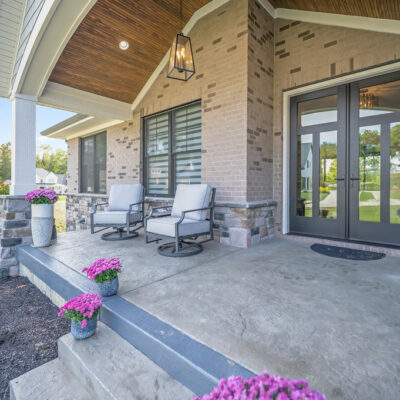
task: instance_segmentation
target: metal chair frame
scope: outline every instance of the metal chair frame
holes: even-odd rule
[[[144,209],[145,197],[145,188],[143,188],[142,201],[135,203],[130,204],[126,216],[126,220],[125,224],[94,224],[94,215],[97,211],[98,206],[104,205],[108,205],[108,202],[100,203],[95,204],[92,211],[90,215],[91,234],[97,233],[104,230],[112,228],[116,230],[112,232],[107,232],[101,235],[101,238],[104,240],[112,241],[132,239],[138,236],[138,230],[144,226],[144,219],[145,213]],[[131,222],[129,216],[141,213],[141,218],[139,221]],[[140,206],[139,210],[132,210],[133,206],[141,205]],[[95,230],[96,227],[100,227],[102,229]],[[132,230],[131,227],[136,227]],[[125,232],[127,234],[124,236]]]
[[[214,240],[214,231],[213,233],[214,219],[215,195],[216,189],[212,187],[212,193],[210,202],[208,207],[183,211],[179,219],[175,224],[175,234],[174,241],[163,244],[158,247],[158,253],[164,256],[173,257],[184,257],[197,254],[203,251],[203,247],[202,244]],[[208,219],[210,228],[208,231],[192,235],[179,235],[179,226],[182,222],[188,213],[198,211],[205,211],[209,209],[210,215]],[[145,243],[159,242],[161,240],[170,240],[172,236],[169,236],[147,232],[147,221],[151,218],[161,218],[171,216],[171,212],[154,215],[154,212],[163,209],[165,210],[172,209],[173,206],[162,206],[151,208],[150,213],[145,218]],[[210,238],[197,242],[193,242],[200,236],[204,236],[210,234]],[[186,252],[184,250],[192,247],[194,250]],[[149,237],[153,237],[153,239],[149,239]]]

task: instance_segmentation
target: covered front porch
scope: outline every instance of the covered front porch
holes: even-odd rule
[[[399,386],[397,371],[400,367],[400,321],[398,311],[400,304],[398,258],[389,256],[377,261],[353,261],[326,257],[311,251],[308,243],[285,239],[275,239],[251,249],[240,249],[213,242],[205,244],[204,253],[184,259],[172,259],[158,255],[156,243],[145,245],[142,234],[135,240],[116,242],[103,242],[98,235],[91,235],[87,230],[60,234],[56,245],[41,250],[77,272],[100,257],[119,256],[125,268],[120,275],[119,296],[201,343],[254,372],[265,370],[292,378],[303,377],[330,399],[397,398]]]

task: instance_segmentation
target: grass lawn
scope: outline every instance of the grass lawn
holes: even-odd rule
[[[302,192],[300,196],[308,201],[312,201],[312,192]],[[320,201],[324,200],[329,194],[330,193],[320,193]]]
[[[374,195],[370,192],[364,191],[360,193],[360,201],[366,201],[375,199]]]
[[[66,196],[59,196],[59,200],[54,204],[54,215],[56,228],[58,233],[61,233],[66,231]]]

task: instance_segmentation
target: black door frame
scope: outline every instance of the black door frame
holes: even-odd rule
[[[362,241],[379,243],[400,246],[400,224],[390,224],[390,122],[400,122],[400,112],[368,117],[359,118],[359,90],[366,87],[388,83],[394,81],[400,80],[400,73],[396,72],[362,80],[350,84],[350,106],[349,133],[350,144],[349,148],[350,152],[350,167],[349,198],[350,205],[349,214],[349,228],[348,239]],[[359,128],[365,126],[370,126],[373,125],[381,125],[381,135],[380,154],[381,158],[380,167],[381,182],[380,193],[380,222],[359,221]]]
[[[290,198],[289,202],[290,210],[290,233],[297,233],[316,234],[323,236],[338,238],[343,238],[345,235],[345,223],[346,219],[345,210],[345,183],[344,176],[346,168],[344,163],[339,161],[340,155],[344,156],[346,149],[345,134],[339,134],[346,131],[346,89],[345,85],[325,89],[291,98],[290,160]],[[319,149],[320,145],[319,140],[321,132],[333,131],[337,130],[337,150],[338,154],[337,171],[337,218],[333,220],[319,217]],[[318,188],[318,190],[312,190],[312,218],[297,216],[297,182],[296,178],[297,168],[297,139],[299,135],[313,133],[313,169],[312,173],[313,179],[313,188]],[[337,94],[338,98],[337,108],[338,112],[338,117],[337,122],[333,122],[303,127],[297,127],[297,104],[300,102]]]
[[[358,221],[358,208],[359,190],[358,183],[359,173],[358,156],[359,146],[358,142],[359,132],[359,89],[365,87],[381,84],[393,81],[400,80],[400,72],[396,72],[345,84],[292,97],[290,101],[290,161],[289,200],[289,233],[303,234],[347,240],[387,244],[400,246],[400,224],[391,224],[387,222],[390,212],[388,199],[389,185],[389,151],[384,151],[381,155],[381,188],[388,204],[381,208],[381,221],[387,221],[378,223],[372,222]],[[338,164],[337,176],[338,180],[337,220],[318,218],[319,203],[319,133],[328,130],[337,130]],[[297,175],[297,135],[313,132],[313,187],[318,189],[313,191],[313,214],[312,218],[297,216]],[[338,123],[329,123],[300,128],[297,125],[297,104],[302,101],[328,96],[334,94],[338,94]],[[370,125],[369,122],[391,120],[398,115],[400,120],[400,113],[364,118],[361,126]],[[390,138],[388,132],[383,132],[381,136],[386,143],[381,143],[381,148],[386,147],[390,144]]]

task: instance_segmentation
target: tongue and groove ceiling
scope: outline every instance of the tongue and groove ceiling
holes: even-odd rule
[[[179,0],[98,0],[75,32],[64,50],[49,79],[51,81],[85,91],[128,103],[132,103],[168,50],[176,33],[179,29]],[[269,0],[275,8],[283,8],[330,13],[393,19],[400,19],[400,0]],[[183,27],[194,13],[211,0],[183,0]],[[118,45],[121,40],[126,40],[131,44],[127,51],[120,50]]]
[[[98,0],[78,28],[66,46],[49,79],[50,81],[125,102],[131,104],[158,65],[171,45],[174,35],[180,30],[179,13],[180,0]],[[195,12],[211,0],[183,0],[183,27]],[[118,45],[121,40],[127,40],[131,46],[125,51],[120,50]]]

